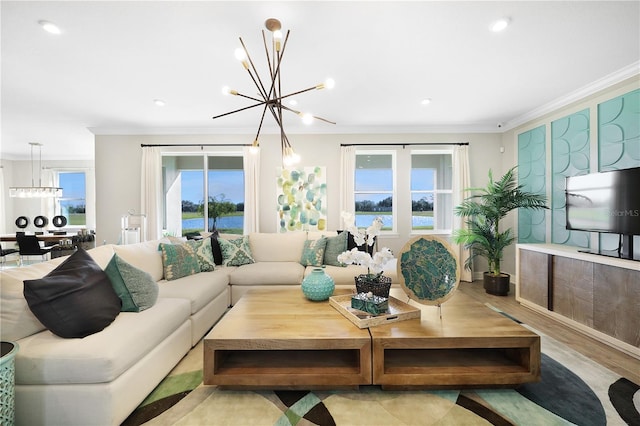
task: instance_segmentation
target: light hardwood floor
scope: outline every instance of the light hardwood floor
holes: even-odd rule
[[[515,299],[515,290],[512,285],[509,296],[494,296],[486,293],[480,280],[471,283],[461,282],[458,290],[473,297],[483,303],[488,303],[558,341],[563,343],[594,361],[623,376],[637,384],[640,384],[640,360],[634,358],[609,346],[527,308],[520,305]]]

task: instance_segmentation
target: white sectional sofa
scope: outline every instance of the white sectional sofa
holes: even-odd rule
[[[3,341],[17,342],[20,347],[15,359],[16,425],[118,425],[123,421],[232,305],[250,288],[258,286],[288,287],[298,286],[314,267],[301,265],[300,260],[305,240],[319,238],[321,234],[296,232],[287,234],[257,233],[249,235],[249,243],[255,263],[238,266],[216,266],[214,271],[198,273],[170,281],[165,280],[161,252],[157,249],[161,240],[123,246],[106,245],[87,251],[103,270],[115,254],[131,265],[149,273],[158,284],[158,299],[152,307],[140,312],[120,312],[112,323],[101,331],[82,338],[62,338],[47,330],[31,311],[23,293],[23,281],[44,277],[66,259],[59,258],[29,266],[0,271],[0,336]],[[367,271],[360,266],[350,265],[346,267],[326,266],[326,272],[333,277],[337,287],[354,287],[354,276]],[[397,282],[394,264],[384,273]]]

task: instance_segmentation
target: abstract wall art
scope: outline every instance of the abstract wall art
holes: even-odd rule
[[[305,231],[321,231],[327,229],[327,208],[326,167],[322,166],[277,169],[277,224],[278,232]]]

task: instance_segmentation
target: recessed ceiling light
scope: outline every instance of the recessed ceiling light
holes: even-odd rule
[[[55,34],[61,34],[61,31],[59,27],[53,23],[50,22],[45,20],[40,20],[38,23],[44,30],[50,33]]]
[[[426,98],[421,101],[422,106],[423,105],[429,105],[431,102],[432,101],[431,98]]]
[[[166,102],[160,99],[154,99],[154,104],[159,107],[162,107],[166,105]]]
[[[292,106],[296,106],[298,103],[296,99],[290,99],[288,103]]]
[[[493,23],[491,26],[491,31],[495,32],[499,32],[504,30],[505,29],[506,29],[510,22],[510,18],[501,18]]]

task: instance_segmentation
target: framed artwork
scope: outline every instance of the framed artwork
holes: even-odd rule
[[[314,167],[286,168],[278,167],[277,172],[277,216],[278,232],[303,231],[321,231],[327,229],[327,216],[326,167],[322,166]]]

